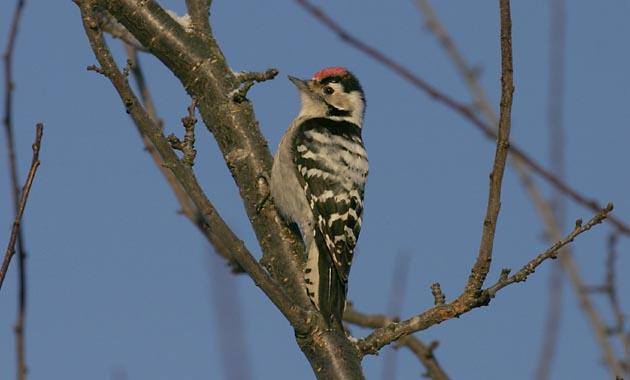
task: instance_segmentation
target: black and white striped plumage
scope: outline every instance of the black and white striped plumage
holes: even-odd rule
[[[362,141],[361,134],[365,104],[363,92],[356,78],[344,68],[329,68],[316,73],[312,80],[304,81],[289,77],[299,89],[302,102],[302,109],[283,137],[274,161],[271,179],[271,192],[277,207],[286,218],[299,225],[307,253],[305,272],[306,290],[310,298],[329,322],[340,325],[345,305],[348,278],[355,246],[361,229],[364,191],[368,170],[367,154]]]

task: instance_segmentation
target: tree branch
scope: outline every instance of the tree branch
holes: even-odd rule
[[[201,212],[201,216],[212,233],[218,236],[228,236],[229,240],[239,242],[240,248],[232,251],[233,257],[248,273],[253,280],[287,318],[297,331],[303,332],[307,331],[306,321],[307,317],[304,311],[294,306],[292,301],[259,264],[224,222],[208,199],[199,185],[191,169],[180,161],[169,145],[161,130],[141,106],[139,101],[131,90],[126,78],[116,65],[97,25],[92,10],[93,3],[89,1],[76,1],[80,8],[83,20],[84,28],[96,57],[101,67],[100,71],[109,78],[120,96],[128,112],[136,124],[151,141],[164,163],[172,172],[195,205]],[[215,241],[220,242],[218,237]]]
[[[213,247],[215,251],[226,260],[232,269],[232,273],[243,273],[244,271],[232,256],[231,252],[240,248],[240,241],[229,240],[227,236],[218,236],[211,231],[200,216],[200,212],[192,202],[187,194],[173,174],[171,170],[165,166],[160,156],[155,148],[139,126],[134,123],[142,139],[145,148],[164,177],[174,194],[180,206],[180,212],[188,218],[199,230]],[[161,122],[155,109],[151,94],[147,86],[137,53],[136,48],[126,43],[125,44],[128,60],[132,63],[131,68],[131,73],[134,78],[140,94],[145,110],[151,119],[162,129]]]
[[[500,207],[500,201],[502,182],[507,158],[511,125],[511,116],[512,98],[514,89],[513,82],[511,19],[509,0],[500,0],[500,23],[501,69],[502,67],[501,84],[500,117],[499,121],[497,142],[493,167],[490,177],[490,187],[479,252],[464,292],[469,295],[476,294],[482,287],[491,265],[494,238]]]
[[[34,179],[35,175],[40,164],[39,155],[43,130],[43,124],[38,123],[36,127],[36,136],[32,147],[33,151],[32,160],[25,184],[22,189],[17,211],[15,217],[9,240],[0,271],[0,290],[1,288],[11,260],[15,252],[15,247],[22,217],[25,209],[28,198]]]
[[[491,287],[481,291],[478,298],[465,293],[449,304],[435,306],[413,317],[401,322],[389,324],[376,330],[357,343],[360,350],[365,354],[375,354],[384,346],[396,340],[445,321],[459,316],[475,308],[487,305],[500,289],[512,283],[523,281],[543,262],[547,259],[556,256],[558,251],[571,242],[578,236],[604,220],[613,209],[610,203],[606,208],[602,209],[584,225],[576,225],[575,229],[564,238],[525,265],[513,276],[509,277],[509,270],[504,270],[499,280]]]
[[[492,126],[482,121],[476,114],[474,110],[439,91],[400,63],[389,57],[377,49],[371,46],[352,35],[316,6],[308,0],[296,0],[294,1],[334,33],[344,42],[352,46],[386,67],[415,87],[426,93],[429,97],[451,109],[469,121],[489,139],[496,140],[497,136]],[[589,198],[558,178],[534,159],[529,156],[519,147],[511,142],[509,150],[511,154],[521,160],[524,164],[550,184],[582,206],[597,212],[602,206],[595,200]],[[630,234],[630,226],[612,214],[608,219],[610,223],[614,225],[617,230],[627,235]]]
[[[185,130],[185,134],[183,140],[180,140],[174,133],[170,134],[167,138],[173,149],[179,150],[183,153],[182,162],[191,167],[194,165],[194,161],[196,157],[197,152],[194,147],[195,139],[195,127],[197,120],[195,117],[195,111],[197,104],[196,100],[193,96],[191,105],[188,109],[188,115],[182,118],[181,120]]]
[[[427,26],[434,34],[454,64],[460,74],[464,79],[474,99],[475,104],[490,123],[492,125],[498,125],[498,118],[483,89],[479,83],[476,75],[471,75],[475,70],[466,62],[450,36],[433,11],[427,0],[418,0],[419,6],[425,16]],[[613,349],[605,334],[602,319],[588,293],[583,291],[584,283],[578,267],[573,258],[570,247],[565,247],[559,258],[560,265],[566,273],[575,294],[580,303],[604,356],[610,358]],[[551,241],[557,241],[562,239],[562,232],[552,206],[543,196],[531,177],[530,170],[518,156],[512,155],[510,161],[521,181],[545,227],[546,234]]]
[[[578,235],[589,230],[595,225],[601,223],[613,209],[613,205],[610,203],[583,226],[582,220],[577,220],[573,231],[563,239],[557,242],[545,251],[537,256],[524,266],[515,274],[508,277],[509,270],[504,269],[504,275],[494,284],[485,290],[488,297],[492,298],[496,295],[497,291],[513,283],[526,281],[528,278],[543,261],[550,259],[556,259],[559,251],[562,247],[573,241]]]
[[[433,345],[426,346],[419,338],[410,335],[400,339],[399,343],[409,349],[420,361],[427,371],[425,376],[434,380],[447,380],[449,377],[440,365],[435,355]],[[367,314],[357,311],[352,304],[348,303],[344,312],[344,321],[358,326],[376,329],[384,327],[393,323],[397,320],[383,315]]]
[[[210,35],[211,31],[209,21],[209,16],[210,0],[186,0],[186,4],[188,11],[188,13],[191,17],[192,25],[192,29],[197,32]]]
[[[273,207],[266,207],[257,212],[256,205],[268,195],[268,186],[263,175],[270,172],[272,158],[265,141],[256,123],[252,107],[248,102],[236,103],[227,95],[241,84],[229,68],[221,51],[211,35],[200,35],[188,33],[154,1],[146,1],[140,6],[135,0],[111,0],[105,2],[99,1],[112,15],[179,78],[187,92],[198,99],[200,112],[205,125],[214,135],[239,189],[248,215],[263,249],[263,263],[268,264],[275,278],[285,278],[292,284],[287,289],[292,299],[296,299],[302,307],[309,308],[311,303],[303,290],[301,266],[302,240],[282,223],[282,219]]]
[[[12,69],[14,48],[25,2],[24,0],[18,0],[16,3],[8,36],[6,49],[3,56],[4,60],[5,88],[4,117],[5,133],[7,144],[7,150],[14,214],[18,213],[20,194],[15,145],[12,120],[13,92],[14,86]],[[26,274],[26,250],[22,231],[20,227],[17,232],[18,272],[18,309],[16,321],[14,326],[17,367],[17,380],[25,380],[27,372],[25,346],[25,328],[27,287]]]
[[[207,128],[213,133],[230,171],[237,185],[247,213],[263,252],[262,262],[284,290],[295,307],[308,312],[308,334],[297,333],[297,341],[319,379],[363,378],[358,352],[342,331],[326,329],[323,319],[314,309],[304,290],[302,269],[304,262],[303,245],[298,234],[290,230],[271,202],[266,202],[263,207],[258,207],[269,194],[267,178],[271,168],[272,157],[258,126],[250,102],[235,102],[229,95],[240,86],[240,82],[228,65],[212,34],[188,33],[153,0],[149,0],[139,3],[134,0],[77,0],[85,10],[92,4],[99,3],[144,46],[167,66],[178,78],[188,93],[198,99],[200,113]],[[129,112],[134,111],[133,100],[126,103]],[[88,30],[96,26],[95,21],[88,21]]]

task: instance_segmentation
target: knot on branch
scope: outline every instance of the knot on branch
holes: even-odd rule
[[[90,65],[86,67],[87,71],[93,71],[106,77],[109,77],[110,75],[110,74],[107,70],[96,65]]]
[[[246,96],[248,92],[254,84],[256,82],[263,82],[274,78],[278,75],[278,70],[274,68],[271,68],[263,72],[239,72],[235,73],[236,78],[240,81],[240,86],[231,93],[230,96],[233,101],[237,103],[241,103],[247,100]]]
[[[183,152],[182,162],[191,167],[194,165],[194,161],[197,153],[194,147],[195,139],[195,133],[194,131],[197,120],[194,115],[197,104],[197,99],[193,96],[191,105],[188,109],[188,115],[181,119],[183,125],[185,129],[185,133],[183,141],[178,138],[175,134],[170,134],[167,138],[172,148]]]

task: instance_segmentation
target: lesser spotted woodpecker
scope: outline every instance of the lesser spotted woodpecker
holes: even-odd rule
[[[289,76],[290,80],[297,86],[301,100],[301,110],[284,135],[279,145],[273,164],[271,179],[271,194],[278,209],[285,218],[299,226],[307,255],[304,277],[307,294],[331,326],[341,326],[347,291],[348,278],[355,248],[362,224],[364,190],[368,173],[368,158],[361,136],[365,106],[364,93],[356,77],[344,67],[330,67],[319,71],[309,80],[302,80]]]

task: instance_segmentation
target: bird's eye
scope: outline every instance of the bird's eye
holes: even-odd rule
[[[323,88],[323,90],[324,94],[329,95],[333,94],[335,90],[331,87],[329,86],[327,86]]]

